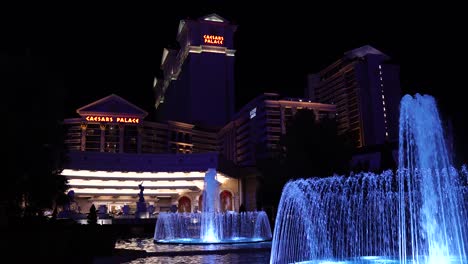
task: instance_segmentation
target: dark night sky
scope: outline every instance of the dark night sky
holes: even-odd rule
[[[190,6],[178,3],[161,6],[142,7],[137,11],[131,8],[121,7],[115,10],[94,11],[90,8],[73,14],[61,13],[56,19],[32,20],[28,26],[34,43],[33,53],[49,57],[53,69],[63,76],[66,93],[64,110],[68,117],[74,117],[77,108],[113,93],[121,96],[150,112],[154,103],[152,87],[153,78],[158,72],[163,48],[174,43],[179,19],[195,18],[215,12],[238,25],[236,36],[236,83],[237,105],[242,105],[260,93],[270,91],[287,96],[302,96],[306,74],[318,71],[341,57],[344,52],[363,45],[369,44],[392,57],[395,63],[400,64],[403,93],[413,94],[417,92],[435,96],[444,118],[452,120],[455,132],[455,144],[461,147],[460,153],[468,153],[468,140],[462,138],[468,130],[464,122],[468,112],[464,104],[465,98],[459,94],[466,88],[466,18],[460,6],[429,5],[409,6],[390,2],[379,5],[354,6],[335,3],[327,5],[295,0],[284,1],[279,4],[256,2],[254,6],[236,1],[202,1]]]

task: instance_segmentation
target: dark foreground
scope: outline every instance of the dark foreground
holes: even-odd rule
[[[154,224],[150,225],[139,225],[134,223],[131,225],[86,225],[78,224],[72,220],[43,221],[35,219],[34,221],[20,221],[0,228],[1,236],[1,246],[3,254],[3,258],[13,260],[13,263],[76,263],[84,264],[89,263],[94,263],[96,258],[102,258],[120,254],[115,249],[116,240],[123,238],[149,232],[149,229],[154,229]]]
[[[90,263],[99,264],[122,263],[152,263],[156,264],[169,263],[243,263],[256,264],[269,263],[271,242],[257,243],[248,243],[237,245],[177,245],[169,244],[159,245],[154,243],[152,237],[154,230],[154,223],[144,222],[123,222],[119,224],[105,225],[85,225],[79,224],[72,220],[36,221],[19,221],[9,225],[0,227],[1,239],[1,247],[4,260],[8,260],[12,263],[63,263],[72,264],[76,263],[85,264]]]

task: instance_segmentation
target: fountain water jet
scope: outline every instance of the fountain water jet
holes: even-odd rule
[[[461,176],[466,177],[466,173],[459,173],[450,165],[435,100],[431,97],[418,95],[414,97],[407,95],[401,100],[400,126],[399,168],[396,174],[388,170],[381,174],[361,173],[348,176],[336,176],[325,178],[302,179],[288,182],[284,188],[280,202],[275,225],[270,263],[419,263],[423,264],[466,263],[467,232],[466,211],[462,190],[466,184],[461,182]]]
[[[219,221],[216,221],[216,213],[219,209],[219,201],[218,197],[219,189],[219,184],[216,178],[216,171],[212,169],[209,169],[205,176],[204,189],[204,196],[202,209],[202,213],[204,217],[201,218],[201,230],[200,237],[203,242],[216,242],[220,240],[220,236],[222,232],[223,225],[218,225]]]
[[[238,213],[233,211],[224,212],[220,212],[219,207],[219,183],[216,178],[217,173],[215,169],[209,169],[205,174],[202,209],[202,213],[160,213],[157,220],[155,229],[154,238],[154,243],[191,244],[219,244],[246,243],[267,241],[272,239],[271,229],[268,217],[264,211],[255,211]]]
[[[467,239],[466,218],[466,210],[461,190],[462,185],[460,176],[452,167],[449,161],[449,157],[438,112],[434,98],[429,96],[418,94],[414,97],[406,96],[401,100],[400,119],[399,171],[398,175],[400,202],[399,212],[400,220],[400,258],[405,263],[408,255],[416,263],[441,263],[442,259],[465,256]]]

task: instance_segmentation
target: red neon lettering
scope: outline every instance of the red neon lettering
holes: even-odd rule
[[[113,117],[103,116],[86,116],[85,119],[86,121],[97,122],[114,122],[114,121]],[[116,122],[121,123],[139,123],[139,118],[132,118],[120,117],[116,117]]]

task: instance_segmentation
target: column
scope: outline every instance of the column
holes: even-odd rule
[[[83,122],[80,127],[81,127],[81,142],[80,149],[81,151],[85,151],[86,147],[86,133],[87,123]]]
[[[201,194],[204,191],[200,191],[201,193],[197,194],[195,198],[193,199],[194,207],[194,212],[197,212],[201,211],[200,202],[200,198]]]
[[[104,124],[100,124],[100,152],[104,152],[105,150],[105,133],[106,125]]]
[[[233,203],[232,208],[233,210],[238,212],[239,211],[240,203],[239,194],[240,193],[237,192],[233,193],[232,197],[232,201]]]
[[[284,106],[280,106],[280,117],[281,121],[280,119],[281,127],[281,134],[285,134],[286,132],[286,123],[284,111]]]
[[[125,126],[123,124],[119,124],[119,153],[123,153],[124,151],[124,130]]]
[[[141,153],[142,151],[142,137],[143,127],[139,125],[138,127],[137,125],[137,153]]]

